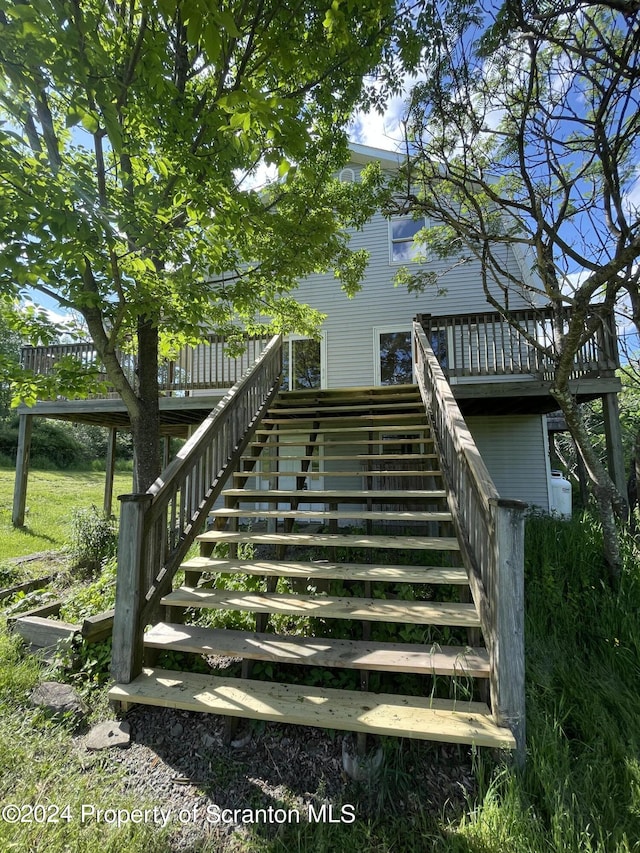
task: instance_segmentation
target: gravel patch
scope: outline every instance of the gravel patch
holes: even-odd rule
[[[415,811],[427,809],[435,818],[454,819],[465,807],[474,790],[469,753],[462,748],[405,741],[387,741],[384,765],[376,782],[365,784],[349,780],[342,768],[343,741],[346,736],[351,749],[351,736],[310,728],[270,723],[242,723],[231,744],[225,743],[225,723],[220,717],[162,708],[135,706],[125,716],[131,728],[131,746],[127,749],[109,751],[109,760],[123,770],[125,790],[136,800],[170,815],[167,821],[170,849],[179,853],[191,853],[205,848],[226,853],[245,849],[243,840],[274,838],[288,823],[306,823],[310,817],[326,821],[344,816],[345,822],[366,821],[391,813],[408,822]]]

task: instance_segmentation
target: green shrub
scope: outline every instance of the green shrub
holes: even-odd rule
[[[31,442],[31,457],[32,465],[47,470],[78,468],[86,467],[90,463],[85,447],[74,438],[67,425],[57,424],[42,418],[34,418]],[[18,416],[0,421],[0,457],[11,459],[11,464],[15,464],[18,444]]]
[[[60,615],[63,620],[70,622],[80,622],[86,618],[111,610],[115,604],[115,597],[117,570],[117,558],[114,556],[104,561],[99,576],[90,583],[75,591],[73,596],[63,604]]]
[[[87,570],[89,574],[99,570],[105,561],[116,553],[117,543],[117,532],[114,520],[107,516],[94,505],[89,509],[78,509],[73,512],[71,529],[71,554],[74,567]]]

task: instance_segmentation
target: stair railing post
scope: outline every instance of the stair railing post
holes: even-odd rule
[[[150,494],[130,494],[119,496],[121,502],[118,549],[118,561],[111,669],[114,680],[119,683],[130,683],[142,671],[144,626],[140,619],[142,604],[147,592],[145,586],[147,549],[145,542],[145,517],[153,499]]]
[[[490,653],[492,658],[491,675],[491,695],[493,716],[497,724],[511,728],[516,740],[515,761],[520,766],[524,766],[525,754],[525,657],[524,634],[524,510],[526,505],[521,502],[499,499],[493,503],[495,523],[495,552],[488,592],[492,616]]]

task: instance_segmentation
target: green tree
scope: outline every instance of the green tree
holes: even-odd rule
[[[437,58],[431,58],[424,81],[414,88],[407,117],[408,140],[412,151],[399,208],[428,216],[433,226],[424,236],[430,252],[442,257],[457,254],[481,260],[483,285],[487,301],[555,366],[551,393],[559,404],[586,466],[606,534],[606,558],[612,580],[618,575],[620,563],[614,514],[623,512],[623,503],[593,446],[569,384],[575,356],[599,325],[611,317],[616,300],[625,292],[637,308],[640,219],[632,197],[640,151],[640,25],[637,4],[597,4],[580,1],[540,4],[526,0],[510,0],[487,9],[481,3],[453,2],[443,12]],[[545,304],[553,309],[554,339],[541,341],[520,324],[511,309],[516,294],[534,306]],[[522,254],[532,273],[525,279],[508,264],[505,245]]]
[[[203,0],[37,0],[5,3],[0,14],[0,217],[2,228],[0,290],[10,305],[29,288],[82,315],[106,374],[126,405],[132,423],[138,491],[146,488],[159,472],[158,359],[163,347],[201,340],[204,327],[232,338],[241,326],[252,331],[265,317],[275,329],[310,333],[318,326],[319,315],[297,304],[290,294],[299,279],[314,270],[335,269],[349,292],[356,288],[367,260],[362,252],[350,253],[344,227],[361,225],[371,211],[378,182],[374,176],[360,184],[340,184],[331,178],[347,156],[345,125],[355,106],[368,98],[362,79],[401,41],[406,46],[416,18],[399,16],[392,0],[329,2],[266,0],[212,4]],[[118,346],[138,354],[138,376],[132,384],[118,359]],[[278,171],[278,180],[258,188],[254,183],[263,165]],[[35,377],[23,377],[15,388],[25,400],[35,395]],[[57,378],[78,392],[76,375],[68,364]],[[46,324],[31,335],[46,334]]]
[[[20,336],[11,326],[4,313],[0,310],[0,418],[7,417],[11,401],[11,388],[9,376],[15,373],[19,365],[21,340]]]

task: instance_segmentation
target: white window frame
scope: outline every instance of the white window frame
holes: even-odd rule
[[[420,230],[428,226],[428,221],[426,217],[419,217],[415,219],[410,216],[394,216],[388,218],[389,258],[390,265],[398,265],[410,263],[418,263],[423,262],[423,258],[408,257],[410,258],[398,258],[394,257],[394,247],[398,245],[413,244],[415,235]],[[393,233],[393,227],[394,223],[403,222],[414,222],[416,226],[416,231],[408,237],[394,238]]]
[[[374,368],[374,386],[382,386],[380,356],[380,336],[383,334],[408,332],[410,335],[410,340],[412,363],[412,383],[414,379],[414,361],[413,357],[414,349],[414,335],[412,326],[404,325],[394,325],[373,327]]]

